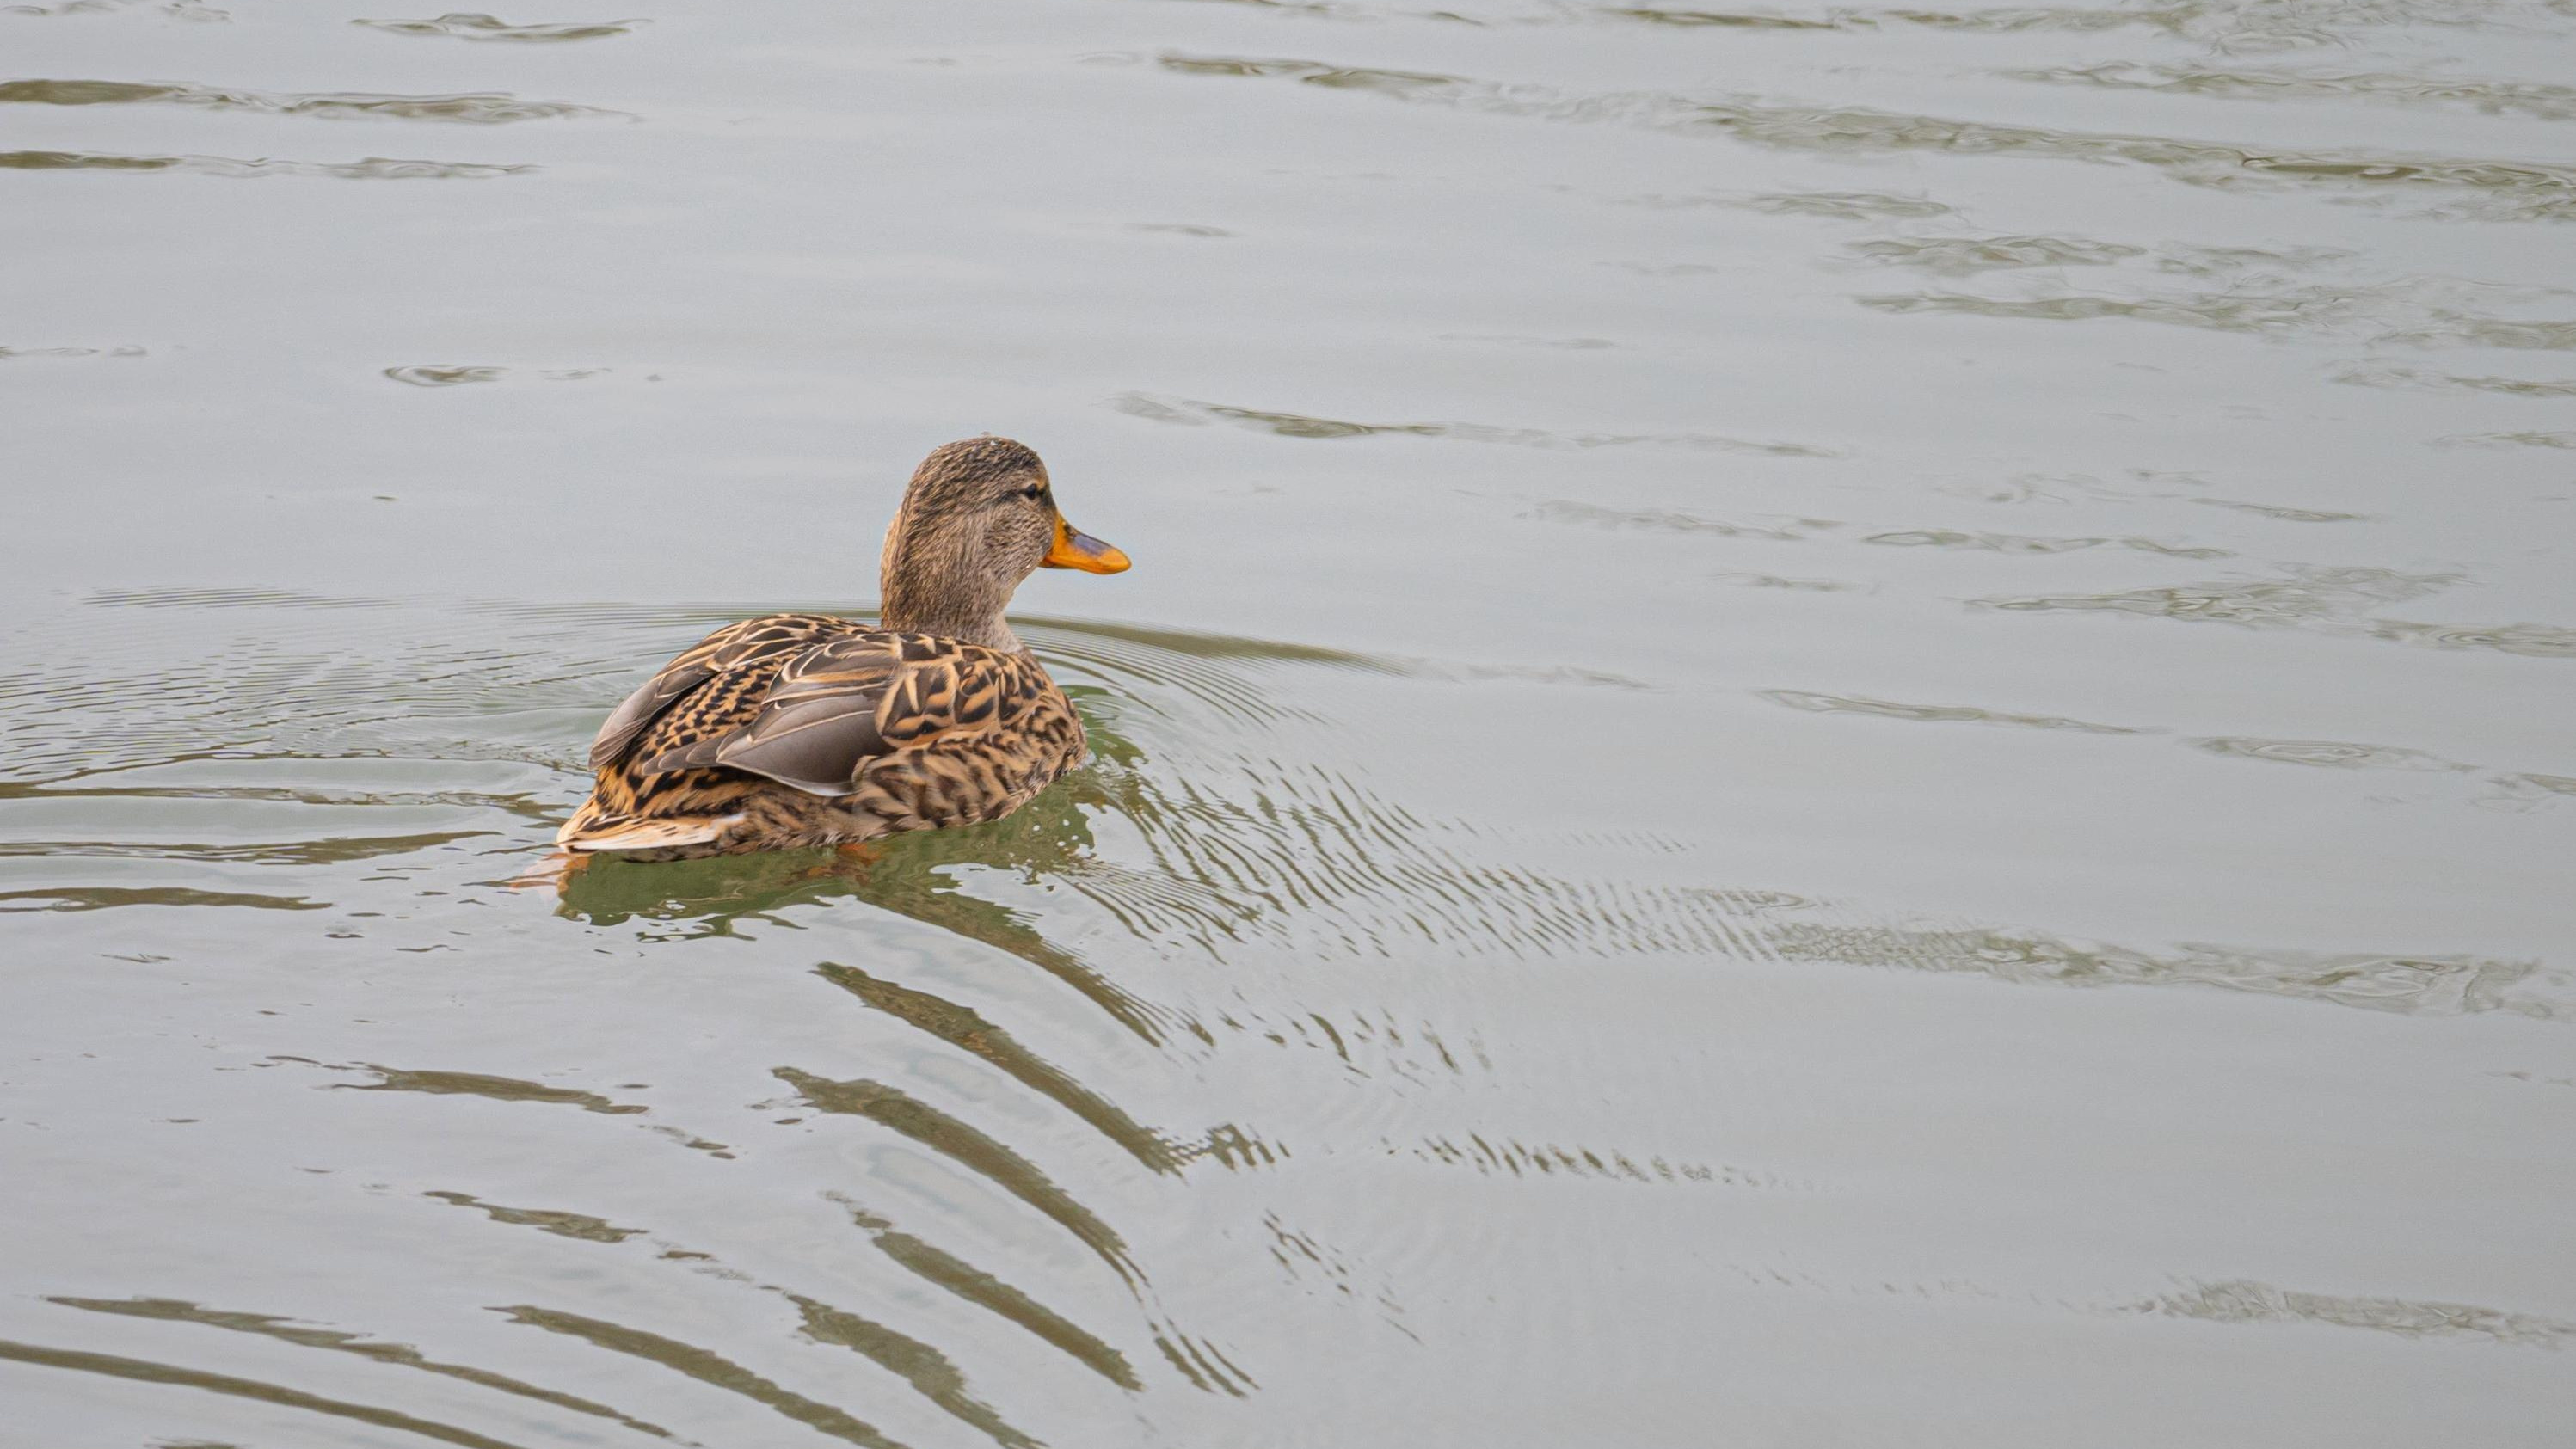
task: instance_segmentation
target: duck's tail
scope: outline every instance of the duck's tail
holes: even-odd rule
[[[742,817],[738,814],[721,815],[689,814],[641,819],[604,812],[595,796],[587,800],[559,830],[555,843],[568,850],[578,852],[638,852],[712,843]]]

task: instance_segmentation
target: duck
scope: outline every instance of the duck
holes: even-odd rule
[[[555,841],[576,865],[598,856],[645,862],[830,846],[861,854],[883,836],[991,821],[1016,811],[1088,756],[1084,728],[1070,700],[1010,628],[1004,613],[1017,587],[1040,567],[1114,575],[1131,567],[1123,551],[1071,528],[1058,508],[1046,467],[1029,446],[990,434],[937,447],[914,471],[883,542],[880,619],[872,624],[821,613],[777,613],[726,625],[667,662],[604,720],[588,751],[594,786]]]

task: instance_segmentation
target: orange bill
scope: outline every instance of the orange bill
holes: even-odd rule
[[[1074,530],[1059,517],[1053,547],[1041,562],[1047,567],[1077,569],[1098,574],[1116,574],[1130,568],[1129,558],[1118,548]]]

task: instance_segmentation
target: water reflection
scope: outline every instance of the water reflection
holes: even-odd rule
[[[577,1339],[600,1349],[660,1366],[718,1391],[736,1395],[827,1436],[866,1449],[904,1449],[872,1424],[838,1407],[798,1393],[714,1351],[673,1338],[600,1318],[527,1304],[499,1308],[509,1321]]]
[[[54,1347],[0,1339],[0,1359],[130,1382],[191,1388],[410,1434],[467,1449],[525,1449],[521,1445],[391,1409],[330,1398],[243,1377],[119,1355]]]
[[[56,1296],[45,1300],[60,1306],[113,1315],[195,1325],[260,1336],[300,1346],[348,1354],[375,1362],[438,1375],[600,1419],[658,1438],[672,1438],[668,1429],[625,1415],[608,1406],[477,1367],[429,1359],[410,1345],[373,1340],[366,1334],[301,1325],[281,1316],[211,1308],[175,1298],[102,1299]],[[270,1390],[282,1395],[293,1391]]]

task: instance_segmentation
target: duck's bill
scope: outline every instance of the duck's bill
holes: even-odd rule
[[[1041,562],[1047,567],[1076,569],[1097,574],[1116,574],[1130,568],[1129,558],[1118,548],[1075,530],[1059,519],[1053,546]]]

